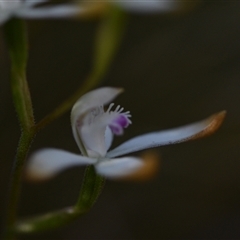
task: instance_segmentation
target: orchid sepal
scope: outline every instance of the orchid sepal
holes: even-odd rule
[[[86,157],[59,149],[50,148],[46,148],[38,151],[31,155],[29,159],[29,164],[27,165],[26,172],[26,179],[34,181],[39,181],[46,180],[53,177],[58,174],[62,171],[68,168],[75,166],[80,166],[84,165],[95,164],[98,160]]]
[[[84,117],[93,109],[99,106],[102,106],[108,103],[113,100],[116,96],[120,94],[123,90],[122,88],[118,88],[104,87],[90,92],[81,97],[74,105],[71,112],[71,122],[73,135],[76,142],[82,154],[87,156],[89,154],[88,153],[82,139],[84,136],[81,136],[79,129],[81,129],[87,124],[84,124]],[[87,137],[86,133],[85,135]]]
[[[77,5],[71,4],[63,4],[55,6],[44,6],[36,7],[36,5],[46,2],[48,1],[46,0],[17,0],[11,1],[8,0],[4,1],[0,1],[0,25],[3,24],[11,18],[17,17],[18,18],[25,18],[29,19],[30,18],[34,19],[45,18],[57,18],[77,16],[84,15],[87,10],[87,9],[81,7]]]
[[[106,156],[110,158],[115,157],[121,156],[126,154],[147,149],[161,146],[166,145],[175,144],[192,140],[206,136],[211,134],[215,132],[219,128],[223,121],[226,115],[226,111],[221,111],[221,112],[214,114],[207,118],[201,121],[181,127],[171,129],[157,132],[150,133],[138,136],[131,139],[122,144],[116,148],[108,152]]]

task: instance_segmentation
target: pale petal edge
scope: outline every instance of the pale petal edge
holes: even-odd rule
[[[156,176],[159,171],[160,166],[160,162],[161,160],[157,151],[155,150],[146,150],[148,151],[144,151],[139,157],[142,163],[140,167],[123,175],[122,175],[111,177],[111,179],[115,180],[128,181],[135,182],[139,182],[148,181],[152,179]]]
[[[174,0],[172,1],[163,1],[158,0],[154,1],[115,1],[116,4],[128,11],[140,13],[151,13],[156,12],[154,13],[161,12],[170,12],[178,10],[180,6],[179,1]]]
[[[77,128],[81,128],[81,126],[83,123],[83,119],[86,113],[92,109],[99,106],[107,104],[123,91],[124,90],[120,88],[106,87],[102,87],[104,88],[99,88],[91,91],[87,93],[81,97],[79,99],[74,105],[71,112],[71,122],[73,134],[75,140],[79,148],[82,153],[86,152],[83,145],[82,141]]]
[[[24,8],[15,13],[15,15],[19,17],[36,19],[43,18],[59,18],[75,16],[79,15],[82,13],[84,13],[84,9],[81,8],[77,6],[71,5],[64,5],[60,6],[49,7],[29,8]]]
[[[101,162],[95,164],[95,169],[98,174],[108,178],[115,179],[123,178],[137,171],[143,167],[144,165],[143,161],[139,158],[133,157],[122,157],[124,158],[106,159],[101,159]]]
[[[185,140],[186,141],[190,140],[194,140],[200,138],[210,135],[217,131],[222,124],[224,119],[225,119],[226,115],[227,112],[224,110],[222,111],[212,115],[207,119],[205,120],[206,122],[207,127],[195,135],[191,136],[190,138]]]
[[[9,18],[13,16],[9,13],[4,13],[6,14],[1,13],[0,18],[0,26],[6,22],[6,20],[7,22]]]
[[[77,100],[75,104],[73,106],[71,113],[71,121],[73,126],[76,122],[76,118],[77,119],[83,115],[89,110],[98,106],[104,105],[108,103],[113,100],[116,96],[120,94],[123,90],[122,88],[104,87],[103,87],[91,91],[85,94]]]
[[[48,149],[43,149],[36,152],[31,155],[27,164],[25,171],[25,177],[27,180],[36,181],[40,181],[47,180],[55,176],[59,173],[66,169],[74,166],[78,166],[92,164],[96,163],[96,159],[93,159],[76,154],[65,151],[64,150],[47,148]]]
[[[47,2],[49,0],[25,0],[24,2],[24,6],[30,7],[40,4]]]
[[[191,124],[177,128],[156,132],[151,133],[138,136],[127,141],[116,148],[108,152],[106,156],[110,158],[115,157],[142,150],[156,147],[166,145],[179,143],[200,138],[211,134],[215,132],[221,125],[226,115],[226,111],[222,111],[217,113],[202,121]]]

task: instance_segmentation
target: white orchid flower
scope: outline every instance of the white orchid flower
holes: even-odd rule
[[[119,106],[114,110],[112,110],[114,104],[110,104],[105,112],[103,106],[113,100],[122,90],[118,88],[104,87],[90,92],[81,97],[75,104],[72,109],[71,116],[71,122],[73,134],[77,144],[82,154],[76,154],[57,149],[47,149],[39,150],[30,157],[26,172],[28,178],[36,180],[44,180],[52,177],[64,169],[74,166],[93,164],[97,173],[108,178],[123,178],[135,173],[145,167],[145,162],[142,158],[128,156],[124,157],[118,157],[120,156],[145,149],[192,140],[209,134],[215,131],[221,124],[225,115],[225,111],[213,115],[206,119],[192,124],[181,127],[168,130],[144,134],[129,140],[114,149],[109,151],[114,135],[122,135],[125,128],[131,124],[130,113],[125,111]]]
[[[77,5],[69,4],[63,4],[55,6],[36,7],[36,5],[46,2],[48,0],[0,0],[0,25],[4,23],[8,20],[13,17],[22,18],[49,18],[70,17],[78,14],[82,11]]]

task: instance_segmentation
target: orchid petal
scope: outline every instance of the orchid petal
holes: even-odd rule
[[[101,159],[101,161],[95,165],[96,172],[100,175],[110,178],[122,178],[127,176],[137,171],[141,168],[142,168],[144,164],[140,158],[132,157],[123,157],[125,158],[107,159]]]
[[[160,160],[161,160],[158,153],[156,151],[152,150],[147,150],[149,151],[144,151],[140,156],[141,159],[144,165],[135,172],[121,179],[122,180],[141,181],[145,181],[151,179],[155,176],[159,169],[160,164]]]
[[[105,157],[108,148],[107,143],[109,146],[111,140],[113,139],[113,135],[114,134],[110,135],[112,131],[111,130],[107,125],[108,121],[108,114],[104,114],[103,106],[95,109],[94,114],[91,110],[85,117],[82,124],[81,128],[77,129],[87,153],[87,156],[97,158],[101,157]],[[112,139],[109,139],[109,137],[112,138]]]
[[[107,153],[106,157],[112,158],[113,157],[119,156],[138,151],[145,149],[166,145],[178,143],[195,139],[208,135],[214,132],[218,129],[222,122],[225,116],[226,112],[222,110],[222,112],[215,114],[204,120],[188,125],[181,127],[163,131],[150,133],[136,137],[127,141],[118,147]]]
[[[111,147],[113,139],[113,134],[110,128],[108,126],[106,127],[105,136],[105,140],[106,150],[107,150]]]
[[[116,1],[116,5],[117,4],[125,9],[129,11],[142,13],[155,12],[169,12],[177,10],[179,7],[179,0],[170,0],[172,1],[167,0],[165,1],[157,0],[151,1],[153,0],[137,1]]]
[[[0,25],[7,21],[10,17],[11,15],[7,13],[0,13]]]
[[[34,19],[41,18],[53,18],[66,17],[70,17],[74,15],[81,14],[81,13],[83,10],[77,6],[71,5],[63,5],[61,6],[48,7],[32,8],[27,8],[19,9],[16,13],[16,15],[19,17],[30,18],[36,18]]]
[[[30,7],[35,6],[35,5],[47,2],[49,0],[25,0],[24,3],[25,6]]]
[[[105,87],[103,88],[97,89],[90,92],[89,92],[81,97],[74,105],[72,109],[71,116],[71,122],[73,134],[76,142],[79,148],[84,155],[86,151],[86,147],[83,142],[83,137],[88,137],[87,132],[85,136],[82,136],[79,130],[84,126],[84,118],[85,116],[88,112],[96,107],[107,104],[119,94],[123,91],[119,88],[115,88]],[[92,143],[91,148],[92,149],[96,149],[94,145]],[[103,133],[103,139],[104,137],[105,129]]]
[[[86,157],[61,150],[57,149],[44,149],[36,152],[31,156],[30,157],[29,162],[26,169],[26,177],[31,180],[45,180],[55,176],[57,174],[63,170],[69,168],[73,166],[78,166],[92,164],[96,163],[97,160]]]
[[[20,0],[16,0],[14,1],[0,1],[0,11],[4,13],[6,12],[10,12],[14,11],[14,10],[19,8],[25,4]]]

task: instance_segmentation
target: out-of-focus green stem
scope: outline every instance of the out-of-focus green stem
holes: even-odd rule
[[[80,210],[81,209],[89,209],[93,206],[100,194],[103,188],[105,180],[104,178],[96,174],[95,170],[93,166],[86,167],[84,179],[80,193],[79,198],[76,204],[75,208]]]
[[[27,53],[28,51],[26,31],[25,23],[21,20],[17,19],[13,19],[6,23],[4,27],[5,33],[5,38],[8,48],[11,61],[11,81],[13,100],[21,126],[22,130],[29,131],[34,125],[34,119],[31,98],[26,77]]]
[[[6,216],[6,222],[8,230],[15,224],[19,197],[20,193],[21,183],[22,174],[24,165],[30,146],[35,134],[34,123],[34,119],[31,99],[29,91],[28,84],[26,78],[27,52],[27,39],[26,34],[25,23],[21,20],[17,19],[13,19],[4,25],[4,30],[6,43],[8,48],[11,62],[11,77],[12,95],[13,101],[19,120],[21,128],[21,134],[13,167],[12,172],[10,183],[8,205]],[[6,239],[14,239],[14,235],[7,231]]]
[[[116,51],[119,45],[125,24],[125,15],[119,8],[113,8],[108,11],[100,24],[96,42],[95,55],[93,61],[93,67],[92,71],[84,83],[77,91],[42,120],[38,124],[34,125],[33,113],[31,101],[25,76],[25,72],[27,56],[27,47],[23,22],[15,19],[10,21],[5,27],[6,38],[10,52],[12,63],[12,84],[14,104],[22,127],[22,136],[20,140],[12,176],[12,183],[10,195],[9,207],[7,220],[8,224],[8,233],[7,238],[12,239],[16,234],[27,233],[32,233],[57,228],[70,222],[89,210],[94,204],[102,190],[104,179],[96,174],[93,166],[87,167],[78,201],[75,206],[43,215],[17,222],[16,224],[16,212],[20,189],[21,177],[24,163],[33,138],[37,131],[38,131],[70,109],[77,99],[86,92],[95,86],[100,83],[109,66]]]
[[[84,210],[80,211],[77,210],[73,207],[69,207],[58,211],[51,212],[43,215],[32,218],[27,219],[17,223],[11,231],[16,234],[26,234],[39,232],[53,229],[58,228],[65,225],[74,220],[86,212]]]
[[[83,214],[90,210],[94,204],[102,190],[104,179],[96,174],[93,166],[89,166],[86,170],[79,198],[75,206],[66,208],[61,210],[52,212],[39,216],[32,218],[27,219],[20,222],[16,224],[14,228],[11,229],[11,231],[17,234],[26,234],[39,232],[48,230],[60,227],[69,223],[76,219]]]
[[[90,75],[84,82],[78,90],[65,100],[56,108],[49,114],[36,124],[36,128],[38,132],[39,131],[46,126],[55,120],[69,110],[78,99],[81,96],[89,90],[101,82],[101,80],[98,75],[92,74],[90,74]]]
[[[24,164],[31,144],[33,140],[34,136],[34,132],[30,133],[25,133],[23,132],[20,138],[16,156],[15,159],[10,182],[8,205],[6,219],[7,230],[6,231],[6,239],[14,239],[14,234],[8,229],[11,229],[14,225],[16,221],[16,217],[19,199],[21,187],[21,182]]]
[[[93,62],[93,66],[92,71],[77,91],[62,103],[53,111],[41,120],[36,126],[38,130],[42,129],[60,116],[70,109],[75,102],[85,93],[102,82],[103,78],[107,71],[118,48],[121,42],[125,27],[126,20],[126,16],[124,12],[120,9],[114,7],[109,9],[106,13],[99,26],[96,38],[95,51]]]

